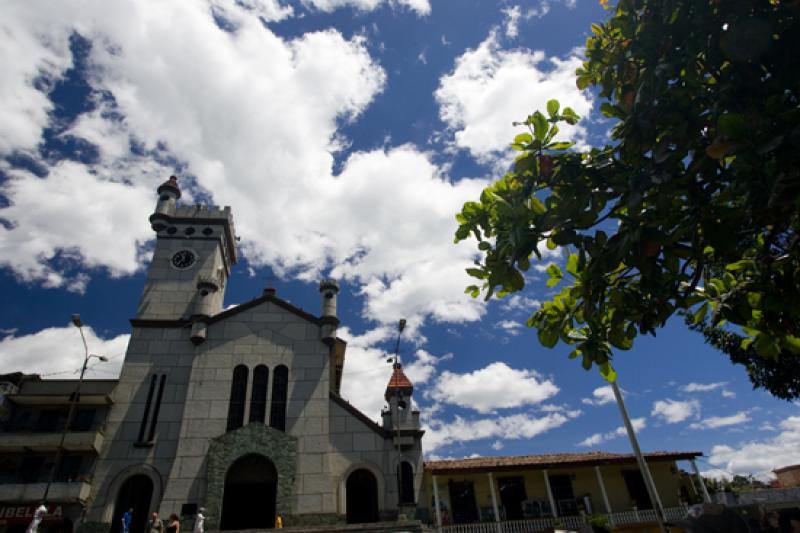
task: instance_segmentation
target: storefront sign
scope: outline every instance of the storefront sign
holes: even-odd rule
[[[30,522],[34,515],[37,505],[21,505],[17,506],[11,505],[0,505],[0,524]],[[57,521],[63,519],[63,509],[61,504],[56,504],[49,506],[48,511],[44,518],[44,521]]]

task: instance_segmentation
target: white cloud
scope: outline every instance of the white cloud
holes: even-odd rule
[[[355,8],[362,11],[370,11],[374,10],[383,4],[388,4],[392,6],[401,6],[409,8],[414,11],[419,15],[425,15],[430,14],[431,8],[430,4],[428,0],[328,0],[301,0],[304,4],[315,8],[325,12],[331,12],[341,7],[348,6]]]
[[[510,320],[503,320],[496,323],[495,327],[501,329],[508,334],[512,336],[518,335],[523,326],[518,322]]]
[[[728,398],[734,398],[736,397],[736,393],[732,391],[728,390],[723,390],[721,393],[723,397]]]
[[[534,370],[516,370],[501,362],[496,362],[470,373],[460,374],[447,371],[443,372],[430,391],[430,396],[436,401],[473,409],[481,413],[489,413],[501,408],[511,408],[540,403],[558,393],[559,389],[552,381],[544,379]]]
[[[542,301],[517,294],[515,294],[502,300],[501,307],[505,312],[524,311],[532,313],[540,307]]]
[[[563,107],[570,106],[584,118],[592,109],[592,96],[576,89],[574,73],[582,60],[576,52],[566,58],[546,57],[545,52],[520,49],[505,50],[500,47],[495,31],[475,49],[468,50],[458,58],[453,72],[442,77],[435,95],[440,107],[440,117],[454,133],[454,146],[468,151],[475,157],[484,162],[506,161],[511,154],[508,146],[519,129],[512,126],[512,122],[521,120],[536,110],[544,110],[549,99],[557,98]],[[587,132],[584,119],[577,126],[562,124],[559,138],[573,140],[585,146]]]
[[[667,423],[671,424],[681,422],[692,416],[698,416],[700,412],[700,402],[696,400],[680,401],[667,399],[654,402],[651,415],[662,418]]]
[[[10,177],[2,192],[11,201],[0,213],[12,226],[0,229],[0,258],[18,277],[50,286],[84,287],[88,279],[71,277],[61,260],[66,256],[71,266],[107,268],[113,275],[132,274],[144,264],[143,245],[151,236],[146,219],[155,201],[155,186],[173,172],[173,160],[198,182],[181,180],[187,201],[196,193],[208,193],[216,204],[233,206],[242,253],[254,267],[270,264],[279,274],[308,280],[328,273],[356,284],[366,299],[365,316],[382,324],[402,317],[460,322],[478,319],[485,311],[485,304],[462,293],[471,280],[463,270],[472,263],[474,244],[453,245],[454,215],[466,200],[476,198],[487,182],[467,179],[452,184],[427,154],[408,144],[349,155],[338,175],[333,175],[333,154],[348,142],[338,132],[338,123],[355,119],[383,89],[386,77],[382,68],[370,57],[363,36],[348,40],[335,30],[319,31],[284,40],[262,24],[260,16],[273,20],[290,15],[280,3],[216,1],[214,7],[234,28],[221,31],[204,3],[146,2],[115,7],[97,0],[53,5],[35,1],[19,3],[4,11],[3,28],[14,28],[2,42],[4,55],[26,58],[27,64],[8,69],[0,81],[0,115],[11,116],[22,106],[30,135],[17,128],[0,142],[1,151],[29,150],[40,140],[50,104],[32,84],[33,73],[46,71],[49,78],[59,78],[71,63],[67,40],[75,30],[92,43],[87,74],[91,86],[114,99],[97,100],[97,109],[80,117],[67,133],[98,145],[99,160],[89,166],[74,162],[45,165],[49,173],[45,178],[5,168]],[[428,2],[410,1],[405,3],[423,12]],[[142,147],[140,157],[130,154],[131,141]],[[24,91],[24,106],[13,95]],[[178,28],[166,22],[181,19]]]
[[[759,479],[766,481],[774,477],[771,472],[773,469],[797,463],[797,454],[800,449],[800,416],[792,416],[780,422],[780,433],[776,436],[762,440],[757,440],[741,443],[736,446],[727,445],[716,445],[711,450],[709,462],[713,465],[733,474],[752,475]]]
[[[689,427],[693,429],[714,429],[742,424],[751,420],[751,418],[747,411],[740,411],[733,415],[722,417],[709,417],[704,419],[697,423],[693,423]]]
[[[456,442],[460,443],[492,438],[501,438],[505,440],[526,439],[532,438],[562,425],[572,418],[560,413],[552,413],[542,416],[535,416],[523,413],[513,415],[483,419],[466,420],[458,416],[449,421],[439,420],[434,420],[426,425],[425,446],[427,452],[433,452],[442,447]]]
[[[593,398],[584,398],[581,400],[583,404],[598,406],[605,405],[615,401],[615,397],[611,385],[607,385],[595,389],[592,393]]]
[[[709,392],[718,389],[723,388],[728,382],[702,383],[697,383],[693,382],[688,384],[681,387],[681,391],[690,393],[695,392]]]
[[[0,339],[0,358],[3,362],[3,373],[18,371],[29,373],[40,373],[45,378],[49,377],[61,379],[77,379],[85,356],[85,350],[77,327],[70,325],[63,327],[50,327],[32,334],[19,336],[11,335]],[[130,335],[125,334],[109,339],[104,339],[98,336],[90,326],[84,326],[83,330],[90,353],[107,357],[109,362],[101,362],[94,358],[91,359],[86,375],[86,379],[110,379],[118,377]]]
[[[510,38],[516,38],[519,32],[519,21],[522,15],[520,6],[515,6],[502,9],[502,12],[505,16],[504,27],[505,35]]]
[[[627,432],[625,426],[621,426],[613,431],[604,433],[595,433],[577,444],[578,446],[589,447],[596,446],[610,440],[625,436],[627,436]],[[637,418],[631,420],[631,424],[636,432],[643,430],[646,426],[646,418]]]

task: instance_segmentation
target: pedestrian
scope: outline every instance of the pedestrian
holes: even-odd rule
[[[40,524],[43,520],[47,512],[46,502],[42,502],[38,508],[35,511],[33,518],[26,531],[26,533],[38,533],[38,528]]]
[[[172,513],[169,517],[168,522],[166,529],[166,533],[180,533],[181,526],[179,518],[176,514]]]
[[[121,519],[122,533],[129,533],[131,521],[132,521],[133,508],[129,508],[123,515]]]
[[[282,518],[280,514],[277,514],[276,516],[275,525],[275,529],[281,529],[283,526]]]
[[[149,521],[148,526],[149,533],[164,533],[164,525],[157,512],[153,512]]]
[[[204,533],[204,526],[205,514],[206,510],[204,507],[200,507],[197,512],[195,516],[194,533]]]

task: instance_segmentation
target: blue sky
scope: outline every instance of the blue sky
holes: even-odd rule
[[[577,110],[584,120],[561,134],[585,147],[605,143],[610,123],[599,116],[596,94],[576,90],[574,76],[591,23],[606,15],[595,1],[283,0],[109,3],[98,2],[6,2],[0,22],[0,242],[0,353],[3,371],[23,370],[58,377],[72,377],[83,356],[79,336],[68,324],[70,313],[82,314],[92,351],[110,356],[111,362],[91,368],[91,377],[113,377],[118,372],[153,241],[147,218],[154,205],[156,186],[172,173],[180,176],[185,201],[233,206],[241,253],[227,290],[227,306],[258,297],[265,286],[276,286],[278,295],[307,310],[318,312],[317,280],[330,275],[342,281],[340,335],[349,341],[343,394],[372,418],[379,416],[397,319],[409,319],[400,351],[428,430],[424,446],[430,457],[629,449],[618,412],[598,374],[566,359],[567,348],[543,349],[523,321],[549,293],[540,271],[563,258],[556,250],[531,272],[524,293],[486,304],[463,295],[475,243],[453,244],[454,214],[503,171],[512,155],[507,145],[517,131],[510,125],[555,98]],[[677,319],[652,338],[640,338],[632,351],[617,354],[614,362],[644,449],[703,450],[707,472],[767,475],[771,469],[797,462],[800,437],[799,406],[751,389],[744,371],[707,347]]]

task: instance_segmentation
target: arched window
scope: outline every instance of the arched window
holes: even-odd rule
[[[283,365],[278,365],[274,371],[270,418],[270,426],[285,432],[286,418],[286,405],[288,389],[288,368]]]
[[[243,426],[244,420],[244,413],[248,375],[248,368],[244,365],[238,365],[234,368],[232,381],[227,426],[227,432]]]
[[[404,460],[400,465],[400,470],[399,475],[401,491],[400,492],[400,503],[414,503],[415,500],[414,495],[414,478],[413,469],[410,463]]]
[[[267,389],[268,385],[269,371],[268,367],[264,365],[259,365],[255,367],[253,374],[253,381],[250,404],[249,422],[257,422],[264,423],[266,415]]]

